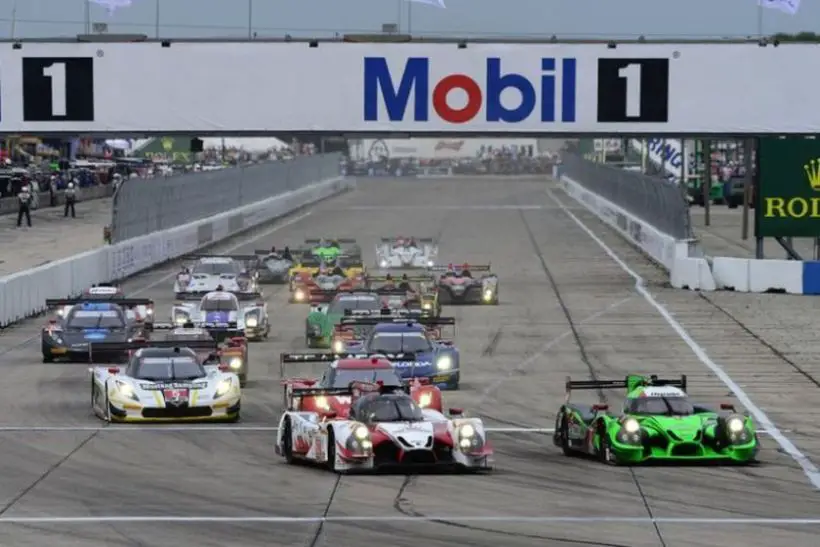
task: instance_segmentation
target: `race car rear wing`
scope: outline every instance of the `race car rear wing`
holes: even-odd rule
[[[237,255],[215,254],[206,254],[192,254],[186,255],[181,258],[182,261],[197,261],[202,259],[215,258],[231,259],[237,261],[244,262],[255,261],[259,258],[255,255]]]
[[[458,271],[468,270],[472,272],[487,272],[491,271],[491,265],[489,264],[480,265],[468,264],[453,264],[448,266],[436,265],[426,268],[430,271],[435,272],[444,272],[451,271],[460,272]]]
[[[91,306],[98,304],[115,304],[123,308],[131,308],[139,306],[154,306],[153,300],[142,298],[120,298],[115,295],[107,296],[95,295],[90,298],[58,299],[47,299],[44,304],[50,308],[87,304]]]
[[[323,240],[327,242],[335,242],[341,244],[356,244],[357,240],[354,238],[341,238],[327,237],[325,238],[310,238],[304,240],[304,244],[309,245],[315,245],[321,243]]]
[[[365,283],[373,282],[382,283],[392,281],[395,283],[399,283],[403,282],[414,283],[430,282],[434,281],[434,277],[431,275],[423,275],[416,274],[399,277],[393,275],[389,278],[385,275],[365,275]]]
[[[434,243],[434,238],[426,238],[404,237],[390,237],[386,238],[380,238],[381,243],[391,243],[396,241],[400,239],[407,241],[413,240],[419,243]]]
[[[455,317],[430,317],[412,314],[407,315],[401,316],[388,315],[384,316],[347,316],[342,318],[338,324],[348,326],[356,326],[373,325],[385,323],[396,323],[394,324],[407,323],[408,325],[419,324],[432,327],[453,326],[457,323]]]
[[[328,363],[342,359],[357,359],[380,358],[387,359],[391,361],[396,360],[414,361],[417,358],[415,353],[386,354],[374,353],[342,353],[320,352],[307,352],[303,353],[280,353],[280,377],[284,379],[287,365],[297,363]]]
[[[239,301],[244,302],[254,300],[258,301],[262,301],[263,297],[261,293],[257,292],[242,292],[238,291],[234,292],[232,290],[232,294],[236,296]]]
[[[215,292],[211,290],[204,290],[202,291],[188,291],[175,293],[175,299],[181,301],[193,301],[202,299],[204,296],[210,292]]]
[[[187,348],[196,351],[214,351],[218,350],[218,344],[214,341],[203,340],[189,341],[173,341],[165,340],[161,341],[149,340],[138,340],[130,342],[93,342],[89,344],[89,362],[93,364],[93,353],[111,353],[122,352],[123,358],[126,358],[127,352],[147,348],[176,348],[183,349]]]
[[[687,389],[687,379],[686,375],[682,375],[677,379],[664,379],[660,378],[656,375],[647,376],[635,375],[629,375],[623,380],[588,380],[574,381],[568,376],[565,383],[566,395],[566,400],[569,401],[572,390],[592,390],[615,389],[624,389],[631,391],[642,386],[670,386],[677,387],[686,393]]]
[[[152,330],[173,330],[179,328],[201,328],[207,330],[214,342],[218,343],[235,338],[245,340],[244,331],[237,328],[237,323],[200,323],[188,322],[181,325],[168,323],[155,323]]]

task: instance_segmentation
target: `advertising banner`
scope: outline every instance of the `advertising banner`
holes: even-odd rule
[[[813,80],[817,45],[789,43],[776,48],[747,44],[623,44],[611,49],[605,44],[470,44],[462,49],[454,43],[406,44],[271,42],[231,42],[49,43],[27,42],[0,50],[0,134],[242,134],[278,132],[318,132],[380,134],[388,132],[472,134],[649,134],[657,137],[675,133],[708,134],[813,133],[820,127],[820,110]],[[705,80],[710,85],[692,85]]]
[[[758,204],[755,211],[756,237],[820,237],[820,140],[801,138],[764,138],[760,140],[759,152],[760,172],[757,193]]]

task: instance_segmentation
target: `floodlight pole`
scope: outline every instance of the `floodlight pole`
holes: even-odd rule
[[[704,165],[704,170],[702,182],[702,190],[704,209],[704,225],[708,227],[711,223],[710,213],[712,178],[712,152],[711,154],[712,142],[708,139],[702,140],[702,150]]]

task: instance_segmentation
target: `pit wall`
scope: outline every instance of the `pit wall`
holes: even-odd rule
[[[0,327],[5,327],[46,311],[45,299],[77,297],[92,284],[118,281],[243,232],[286,215],[296,210],[350,189],[355,184],[349,179],[335,177],[202,220],[132,239],[0,278]]]
[[[695,240],[677,240],[661,232],[598,195],[587,190],[579,183],[555,170],[555,178],[560,180],[562,189],[572,198],[617,232],[654,262],[669,272],[671,285],[676,288],[705,291],[724,290],[753,293],[776,293],[820,295],[820,262],[768,259],[751,259],[727,257],[703,257]]]

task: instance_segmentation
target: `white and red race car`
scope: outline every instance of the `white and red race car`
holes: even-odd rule
[[[125,299],[126,297],[121,287],[111,284],[103,283],[92,286],[84,290],[82,295],[79,299],[90,302],[108,302],[115,303],[120,299]],[[153,303],[149,304],[132,306],[125,309],[126,317],[131,321],[144,324],[149,327],[154,323],[154,308]],[[56,314],[61,317],[65,317],[74,305],[68,305],[60,307],[56,310]]]
[[[345,413],[286,410],[280,420],[275,451],[289,463],[304,460],[326,465],[331,471],[338,473],[384,469],[431,469],[444,467],[457,471],[490,471],[493,465],[493,450],[489,442],[481,419],[464,417],[461,409],[450,409],[447,415],[436,410],[421,407],[409,394],[409,386],[392,386],[353,381],[349,388],[290,388],[291,399],[295,401],[302,397],[351,397],[351,404]]]

